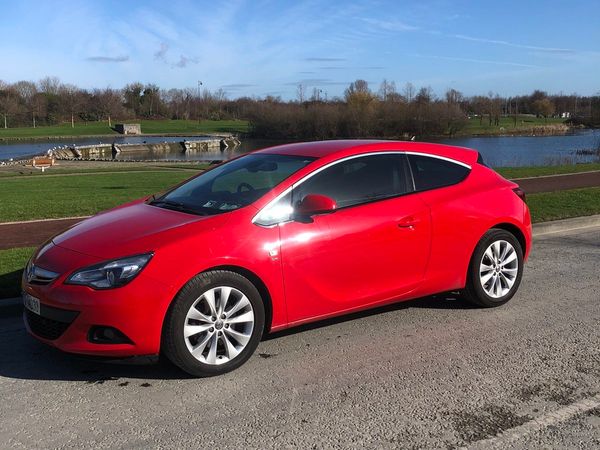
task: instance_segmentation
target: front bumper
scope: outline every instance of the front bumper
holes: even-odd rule
[[[161,333],[164,317],[174,294],[169,286],[142,273],[130,283],[122,287],[108,290],[95,290],[85,286],[65,285],[64,280],[70,271],[66,271],[58,279],[47,285],[30,284],[24,279],[22,285],[24,292],[40,300],[40,310],[38,314],[25,309],[24,319],[28,332],[40,341],[66,352],[72,353],[120,358],[124,357],[159,354],[160,349]],[[118,331],[127,338],[118,340],[114,343],[99,342],[92,339],[90,331],[96,327],[107,327]],[[97,262],[86,256],[57,247],[52,250],[62,258],[69,257],[79,268]]]

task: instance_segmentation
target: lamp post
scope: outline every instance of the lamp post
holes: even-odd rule
[[[202,81],[198,80],[197,83],[197,112],[198,120],[198,124],[199,126],[201,122],[200,113],[200,88],[203,84]]]

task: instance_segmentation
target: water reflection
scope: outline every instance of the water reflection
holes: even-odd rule
[[[510,166],[550,165],[600,161],[600,130],[580,130],[571,134],[558,136],[473,137],[444,139],[436,141],[443,143],[477,149],[482,154],[486,162],[493,167]],[[42,153],[53,147],[64,145],[87,145],[101,143],[125,143],[180,142],[184,140],[197,140],[203,138],[191,136],[176,137],[154,136],[139,136],[133,137],[112,136],[104,138],[80,138],[40,142],[41,141],[12,141],[0,143],[0,160]],[[116,155],[118,159],[194,160],[207,161],[226,159],[254,150],[284,143],[284,141],[265,140],[242,138],[240,146],[234,149],[185,152],[173,145],[171,150],[155,152],[143,151],[137,152],[123,152]],[[108,154],[101,157],[112,158]]]

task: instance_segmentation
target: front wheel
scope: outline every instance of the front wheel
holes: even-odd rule
[[[212,271],[198,275],[188,282],[175,299],[167,315],[163,332],[163,352],[167,358],[184,371],[192,375],[202,377],[219,375],[230,371],[242,365],[252,354],[258,345],[261,338],[265,320],[264,305],[259,293],[253,284],[244,277],[236,273],[227,271]]]
[[[474,250],[469,266],[466,286],[463,292],[464,297],[471,302],[484,307],[496,307],[508,302],[515,294],[521,281],[523,270],[523,253],[520,243],[512,233],[501,229],[490,229],[482,238]]]

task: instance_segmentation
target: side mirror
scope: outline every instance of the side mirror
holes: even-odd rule
[[[302,217],[309,217],[316,214],[324,214],[333,212],[336,208],[336,203],[332,198],[318,194],[308,194],[301,200],[295,209],[295,215]]]

